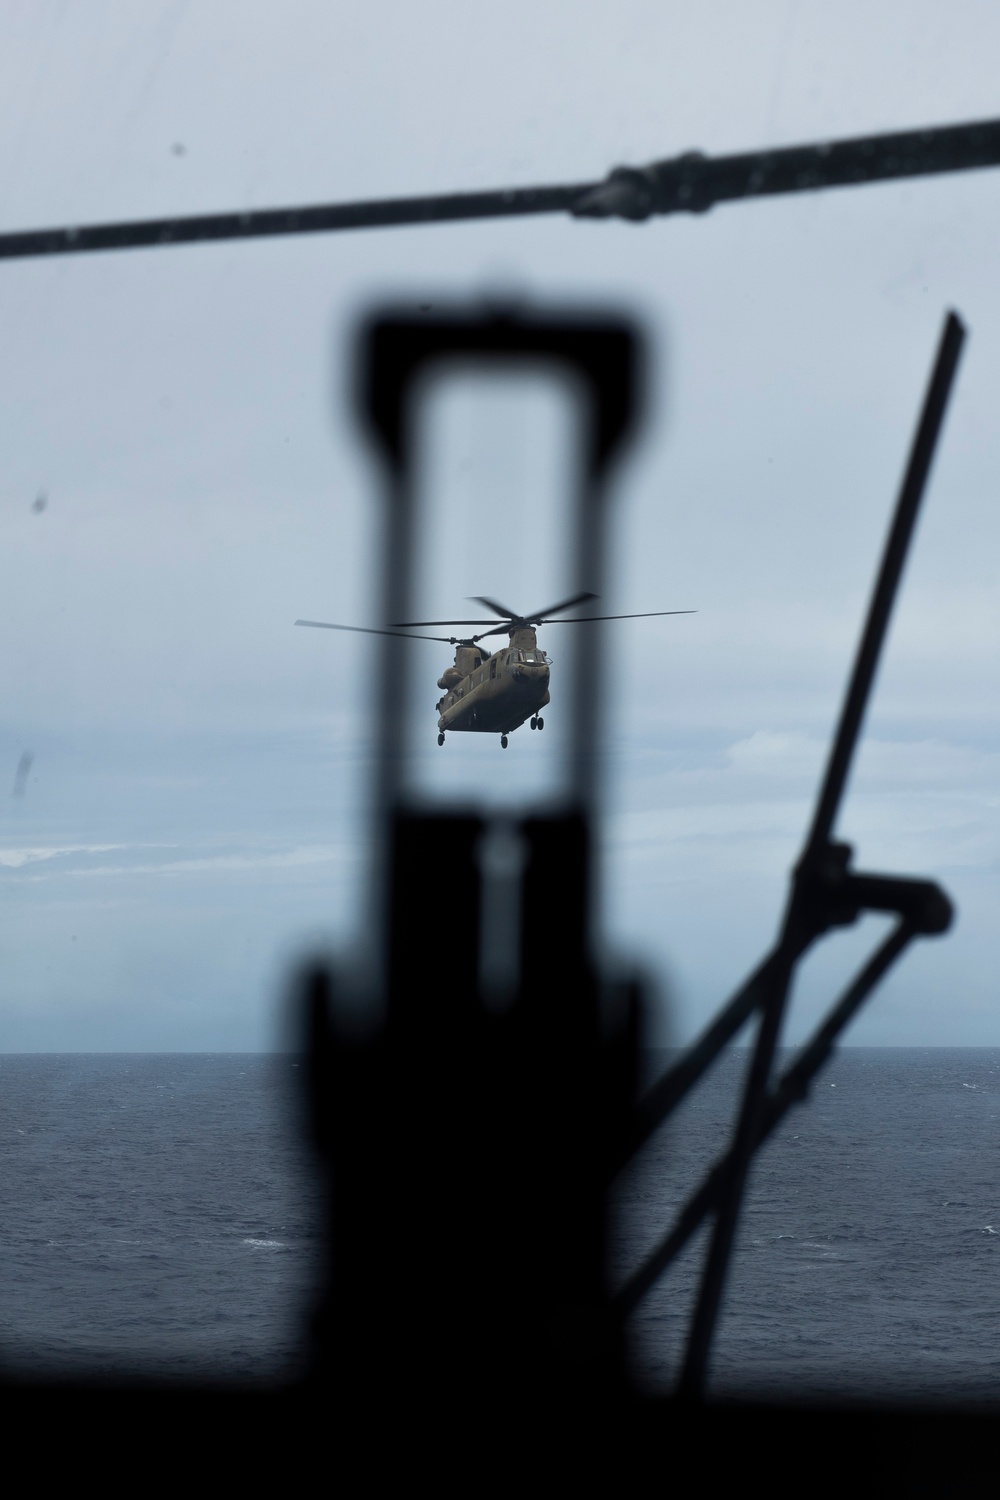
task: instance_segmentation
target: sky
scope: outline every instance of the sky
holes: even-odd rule
[[[747,204],[638,225],[544,218],[101,255],[0,265],[0,619],[0,876],[6,888],[0,1051],[256,1050],[276,1045],[293,967],[306,952],[346,952],[364,924],[375,651],[367,638],[292,629],[296,617],[378,625],[379,478],[349,405],[358,318],[387,300],[459,301],[512,292],[534,304],[625,310],[642,329],[652,370],[645,422],[615,485],[608,610],[696,609],[695,615],[611,625],[604,739],[603,902],[608,948],[647,970],[655,996],[651,1039],[682,1042],[701,1027],[774,938],[945,312],[955,306],[971,331],[840,826],[861,867],[936,878],[957,902],[953,932],[912,948],[846,1038],[864,1045],[1000,1045],[1000,757],[997,643],[1000,309],[995,273],[1000,174],[989,171]],[[502,7],[434,0],[311,3],[8,0],[0,49],[0,229],[11,230],[126,218],[581,180],[690,149],[725,152],[1000,115],[1000,11],[979,2],[790,3],[510,0]],[[573,417],[549,389],[471,384],[444,389],[428,414],[427,472],[446,506],[477,506],[475,524],[429,553],[421,598],[449,618],[482,592],[536,608],[562,574],[556,504]],[[421,647],[415,659],[414,765],[440,788],[453,773],[507,801],[551,777],[560,734],[559,669],[569,642],[554,629],[541,642],[555,658],[546,736],[435,746],[435,684],[448,648]],[[800,1039],[881,928],[874,919],[821,944],[797,987],[786,1040]],[[495,539],[528,523],[539,541],[521,552]]]

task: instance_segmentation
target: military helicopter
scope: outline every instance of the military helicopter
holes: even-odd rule
[[[636,614],[557,617],[572,608],[598,597],[587,591],[528,615],[520,615],[487,596],[474,596],[471,600],[490,610],[497,619],[410,621],[379,629],[300,619],[294,625],[397,637],[440,641],[455,646],[455,661],[436,682],[445,695],[435,704],[438,712],[438,745],[443,747],[447,731],[500,734],[500,748],[507,749],[509,734],[527,721],[533,731],[545,728],[541,710],[549,703],[550,660],[537,643],[536,628],[541,625],[655,617],[694,613],[690,610],[644,612]],[[467,638],[415,634],[417,628],[483,624],[492,628]],[[509,647],[492,652],[480,645],[482,639],[506,634],[509,638]]]

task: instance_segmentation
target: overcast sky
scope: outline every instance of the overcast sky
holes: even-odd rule
[[[271,1046],[288,964],[310,946],[343,947],[360,923],[373,651],[366,638],[293,630],[297,616],[373,624],[377,480],[348,414],[353,329],[361,311],[392,295],[447,301],[511,287],[530,300],[627,308],[645,328],[654,373],[646,427],[618,487],[611,608],[698,610],[693,616],[612,626],[607,730],[606,917],[612,946],[645,962],[660,983],[661,1035],[682,1039],[703,1023],[773,938],[946,308],[956,306],[972,331],[841,827],[864,867],[938,878],[959,905],[953,933],[912,949],[848,1037],[859,1044],[1000,1044],[1000,703],[997,655],[1000,172],[745,204],[639,226],[543,218],[0,265],[0,604],[7,646],[0,659],[0,871],[6,887],[0,1050],[239,1049]],[[97,220],[576,180],[694,148],[718,152],[1000,115],[1000,10],[981,3],[701,3],[410,0],[366,3],[7,0],[0,23],[0,228],[18,229]],[[567,414],[549,393],[451,391],[435,418],[442,486],[478,472],[482,543],[428,572],[428,605],[461,615],[466,596],[495,591],[530,609],[560,572],[557,529],[542,519],[528,560],[489,546],[491,518],[529,517],[557,464]],[[556,659],[547,733],[453,747],[498,796],[532,783],[558,739],[560,634],[541,637]],[[788,1036],[797,1038],[877,929],[832,938],[805,972]],[[436,755],[434,682],[449,654],[431,645],[417,660],[426,718],[415,754]]]

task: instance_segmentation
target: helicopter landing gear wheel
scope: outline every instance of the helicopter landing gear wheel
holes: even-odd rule
[[[532,731],[536,730],[538,726],[538,722],[537,717],[532,717],[530,721],[530,728]]]
[[[443,746],[445,742],[445,736],[444,732],[440,732],[437,739],[438,746]]]
[[[540,732],[544,727],[544,722],[543,717],[539,716],[536,721],[536,727]]]
[[[506,734],[502,734],[500,741],[501,748],[506,749],[508,746],[508,738]]]

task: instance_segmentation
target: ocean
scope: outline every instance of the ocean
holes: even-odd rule
[[[711,1366],[711,1389],[721,1395],[857,1397],[867,1401],[995,1401],[1000,1395],[1000,1049],[845,1049],[820,1074],[807,1101],[793,1110],[757,1159],[744,1211]],[[672,1210],[723,1146],[748,1053],[731,1050],[634,1165],[621,1185],[615,1260],[620,1271],[635,1265],[668,1225]],[[697,1239],[633,1314],[634,1349],[641,1378],[654,1390],[667,1389],[677,1372],[685,1324],[703,1257],[704,1238]]]
[[[293,1375],[300,1366],[303,1329],[322,1251],[323,1197],[301,1130],[297,1069],[290,1057],[253,1055],[84,1055],[0,1056],[0,1359],[9,1370],[165,1374],[269,1381]],[[711,1387],[720,1394],[991,1401],[1000,1390],[1000,1049],[844,1049],[761,1155],[754,1170],[713,1357]],[[611,1259],[615,1276],[625,1276],[667,1225],[687,1190],[723,1144],[747,1053],[730,1052],[618,1183]],[[704,1245],[698,1239],[648,1296],[631,1321],[637,1378],[649,1390],[667,1390],[675,1374]]]
[[[322,1198],[300,1127],[297,1073],[291,1058],[256,1054],[76,1055],[0,1056],[0,1358],[8,1369],[113,1375],[131,1372],[270,1380],[294,1374],[321,1246]]]

